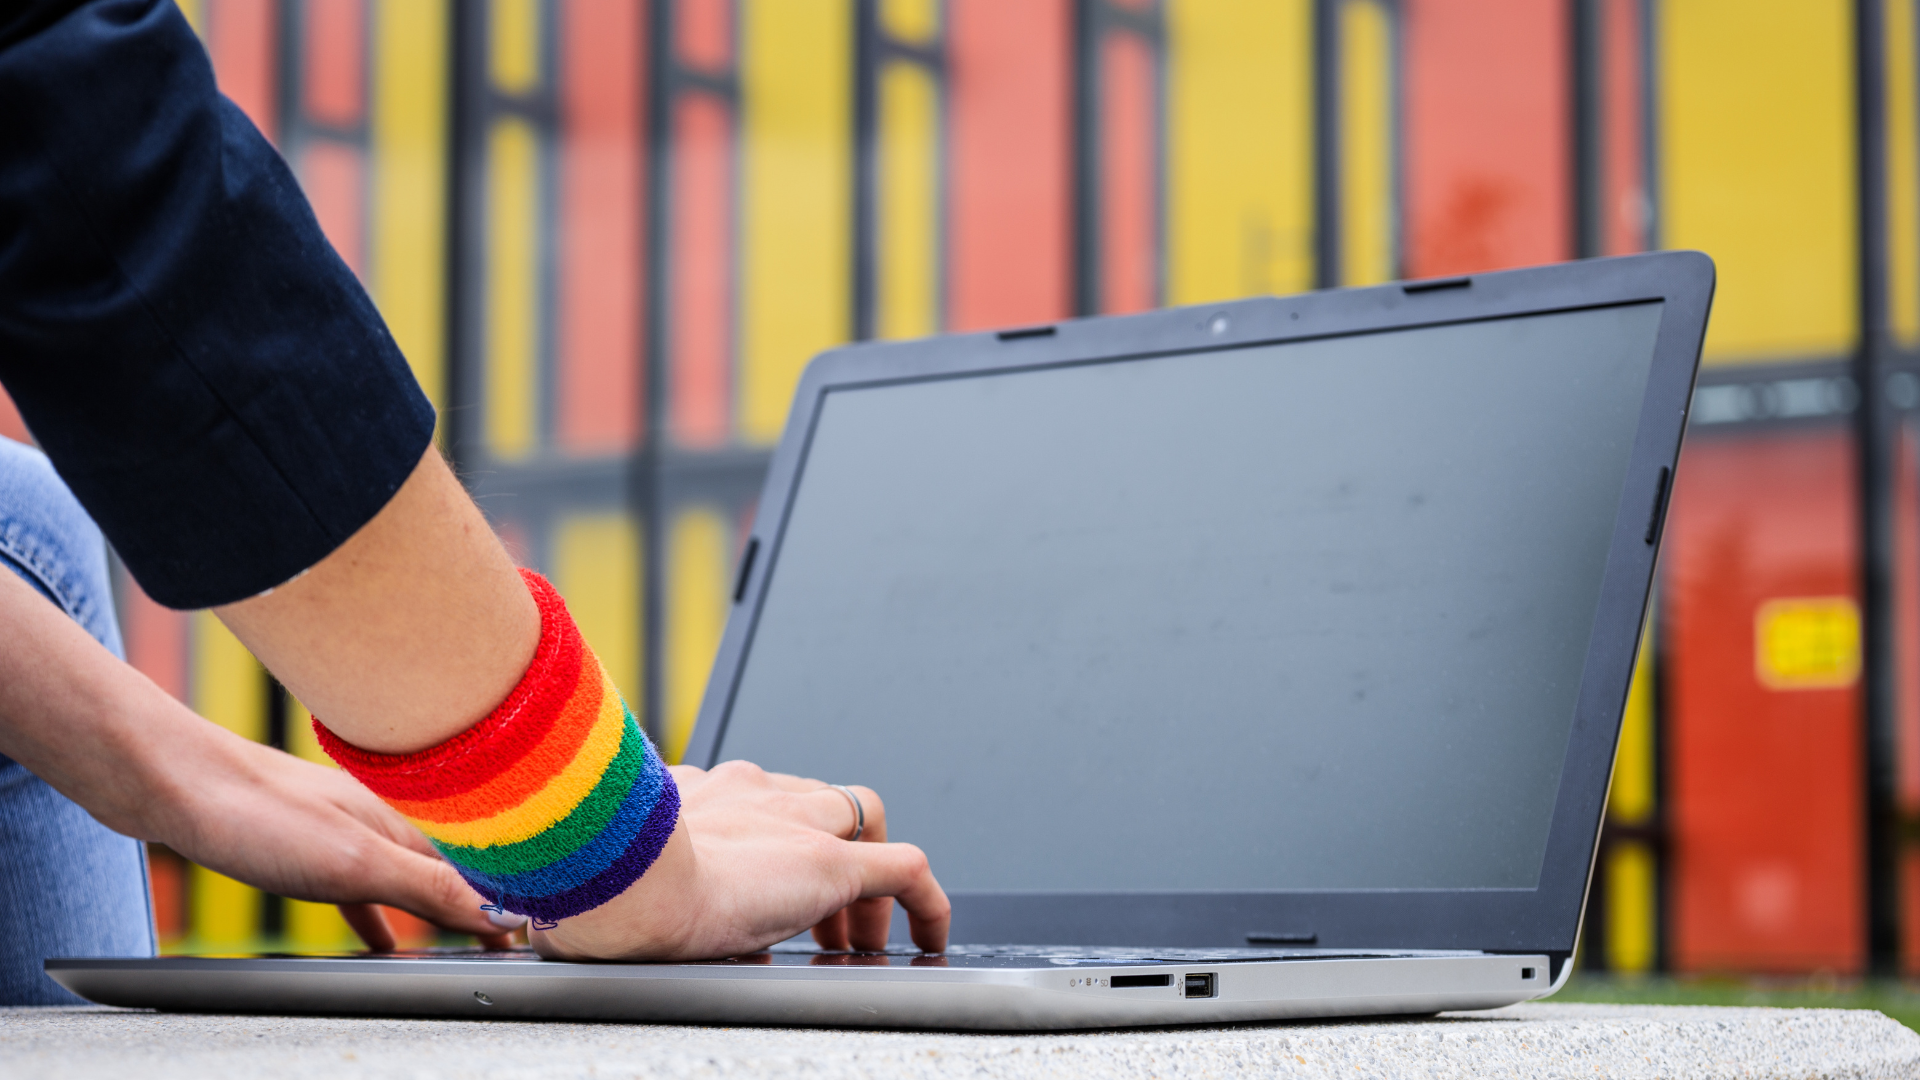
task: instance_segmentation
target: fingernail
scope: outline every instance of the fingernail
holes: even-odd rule
[[[504,930],[510,930],[517,929],[528,921],[527,916],[501,910],[488,910],[487,915],[488,920],[494,925]]]

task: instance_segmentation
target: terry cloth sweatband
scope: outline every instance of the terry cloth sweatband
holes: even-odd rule
[[[600,906],[626,890],[647,871],[669,839],[677,822],[679,799],[675,782],[578,630],[558,593],[536,572],[521,570],[541,614],[541,637],[530,667],[506,700],[485,719],[441,744],[406,756],[371,753],[344,742],[316,717],[312,724],[323,749],[348,772],[417,826],[478,893],[502,910],[529,916],[540,929]]]

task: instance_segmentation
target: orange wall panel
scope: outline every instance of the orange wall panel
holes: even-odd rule
[[[1863,963],[1862,777],[1858,684],[1770,687],[1763,682],[1762,604],[1787,599],[1854,600],[1857,589],[1856,506],[1851,440],[1844,428],[1808,432],[1697,439],[1687,447],[1679,471],[1663,559],[1671,838],[1671,959],[1678,971],[1858,971]]]
[[[1525,0],[1408,0],[1404,26],[1404,91],[1406,254],[1409,277],[1448,275],[1564,260],[1572,254],[1569,43],[1568,4]]]

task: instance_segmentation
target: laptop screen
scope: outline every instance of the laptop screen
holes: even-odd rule
[[[1536,886],[1663,305],[1656,302],[1278,344],[828,390],[821,405],[725,726],[718,757],[878,790],[886,800],[891,838],[920,844],[949,891],[1084,892],[1532,888]]]

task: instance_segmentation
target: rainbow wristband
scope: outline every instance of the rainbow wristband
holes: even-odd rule
[[[441,744],[409,755],[377,754],[349,745],[315,718],[312,724],[322,746],[345,770],[415,824],[493,908],[530,916],[537,928],[550,929],[558,920],[592,910],[622,893],[644,874],[663,849],[678,822],[679,798],[674,781],[577,628],[559,595],[539,573],[521,570],[541,614],[541,636],[534,659],[506,701],[478,724]]]

